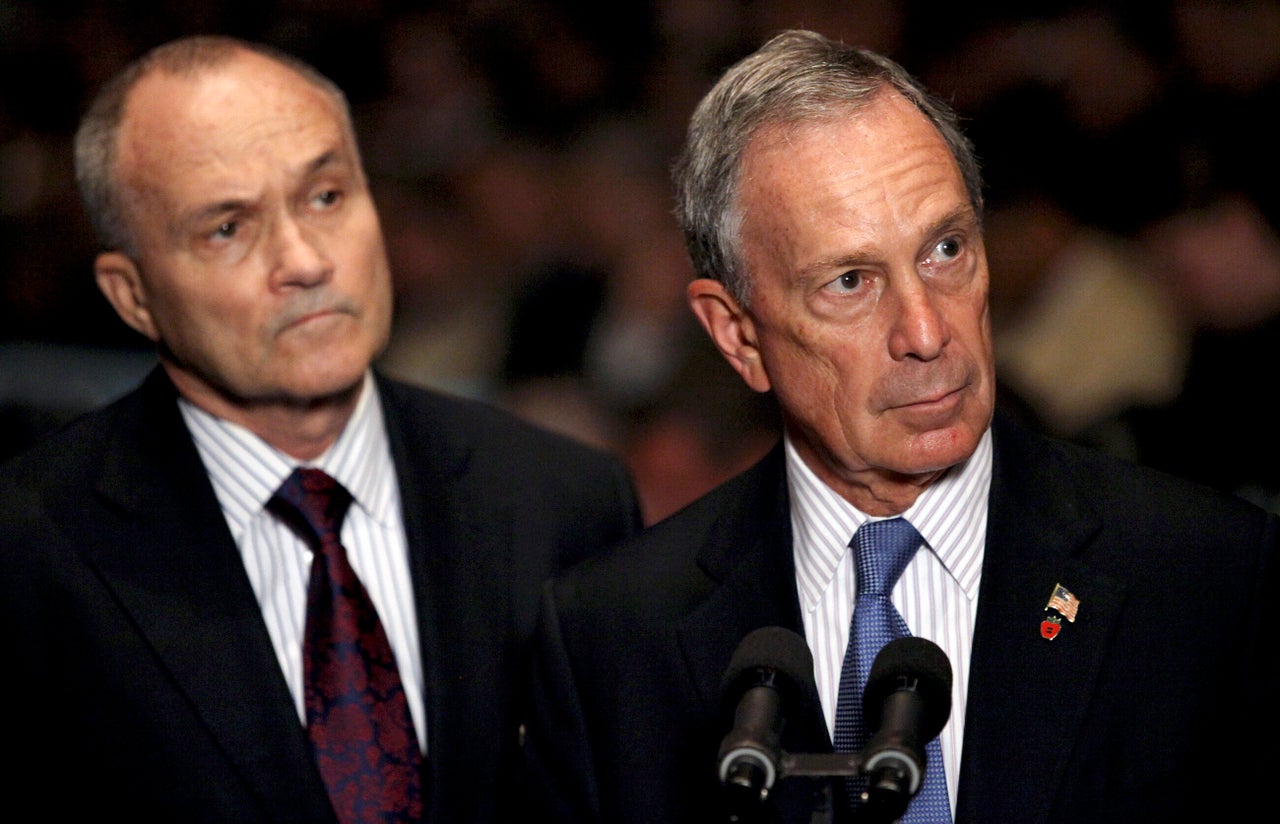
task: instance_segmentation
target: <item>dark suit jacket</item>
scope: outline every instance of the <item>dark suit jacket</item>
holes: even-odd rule
[[[159,369],[138,390],[107,409],[92,413],[0,470],[0,630],[6,639],[2,686],[6,750],[20,765],[4,771],[6,805],[22,798],[36,821],[331,822],[333,816],[244,569],[200,459],[179,415],[172,385]],[[495,819],[513,794],[519,758],[517,696],[525,677],[541,582],[555,570],[639,529],[639,514],[629,479],[618,462],[565,439],[532,429],[488,407],[378,380],[402,495],[424,667],[429,757],[424,768],[431,822],[482,822]]]
[[[1276,682],[1276,641],[1270,618],[1276,594],[1276,517],[1237,500],[1035,435],[998,418],[986,548],[973,646],[957,815],[958,822],[1198,821],[1218,803],[1257,800],[1258,779],[1274,770]],[[556,821],[701,822],[724,820],[717,773],[717,747],[732,723],[720,694],[722,676],[739,641],[755,627],[777,625],[803,633],[796,591],[783,454],[779,447],[758,465],[603,559],[592,560],[556,581],[544,602],[535,667],[535,715],[528,734],[528,757],[549,795],[536,800]],[[790,776],[776,783],[765,816],[791,822],[823,821],[811,811],[827,782]],[[830,740],[816,703],[784,711],[783,750],[789,753],[830,752]],[[1051,641],[1040,636],[1046,602],[1059,581],[1081,600],[1077,617]]]

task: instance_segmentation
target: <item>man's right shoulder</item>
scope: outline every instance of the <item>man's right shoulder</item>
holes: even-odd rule
[[[57,484],[85,474],[94,466],[100,465],[106,444],[120,428],[122,420],[130,417],[137,402],[133,392],[104,406],[88,411],[37,436],[23,448],[0,463],[0,490],[8,491],[16,487],[38,487]]]
[[[613,580],[624,586],[644,588],[647,582],[679,581],[688,577],[701,577],[695,570],[711,564],[702,571],[716,577],[720,563],[740,554],[739,549],[746,544],[764,540],[786,526],[787,503],[782,453],[777,447],[740,474],[729,479],[679,510],[614,547],[608,552],[585,561],[562,578],[575,581],[576,585],[596,586]]]

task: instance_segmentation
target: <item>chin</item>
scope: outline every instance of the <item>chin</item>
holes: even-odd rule
[[[321,401],[345,394],[358,388],[362,381],[367,367],[361,364],[355,363],[345,368],[334,368],[334,364],[327,364],[322,368],[312,371],[295,373],[284,385],[285,392],[301,402],[310,402]]]
[[[906,474],[922,474],[943,470],[967,460],[975,452],[983,431],[974,431],[968,426],[962,424],[909,437],[910,445],[902,463],[913,468]]]

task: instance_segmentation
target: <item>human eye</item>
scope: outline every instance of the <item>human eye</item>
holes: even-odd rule
[[[848,270],[824,285],[824,290],[836,294],[848,294],[864,289],[867,278],[861,270]]]
[[[232,260],[253,243],[256,221],[252,211],[239,208],[220,209],[193,222],[186,234],[192,250],[200,256],[210,259]]]
[[[927,265],[931,264],[938,265],[945,265],[961,257],[965,249],[965,244],[959,236],[952,235],[944,238],[937,242],[931,249],[929,254],[923,262]]]
[[[216,216],[194,227],[193,242],[200,247],[210,249],[223,248],[236,241],[237,237],[243,233],[243,228],[240,219],[226,216]]]
[[[327,187],[318,191],[312,196],[311,201],[314,207],[319,211],[327,211],[336,207],[342,201],[342,191],[335,187]]]
[[[210,241],[214,242],[230,240],[235,237],[239,229],[239,223],[234,220],[227,220],[219,223],[210,231],[208,237]]]

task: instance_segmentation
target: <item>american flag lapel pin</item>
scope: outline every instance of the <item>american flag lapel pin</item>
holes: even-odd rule
[[[1054,586],[1053,592],[1044,610],[1047,614],[1045,618],[1041,623],[1041,636],[1047,640],[1052,640],[1060,633],[1063,617],[1069,622],[1075,622],[1080,602],[1070,591],[1059,583]]]

